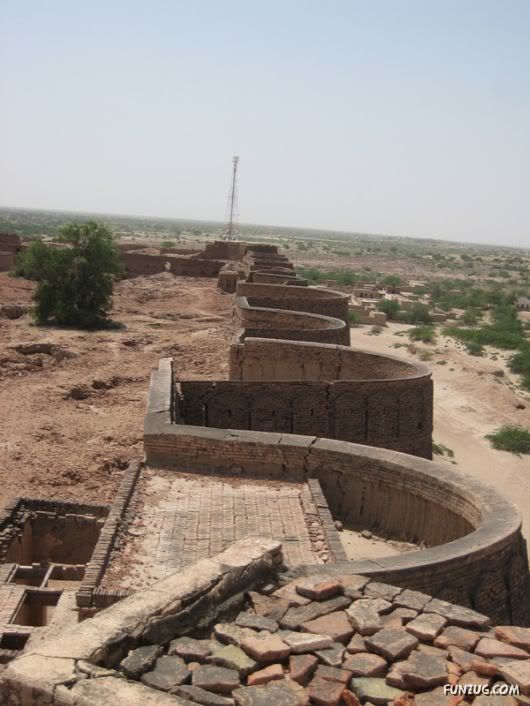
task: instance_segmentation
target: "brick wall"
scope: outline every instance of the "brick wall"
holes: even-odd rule
[[[388,448],[429,458],[432,456],[432,383],[429,377],[404,381],[397,380],[325,382],[311,381],[265,381],[261,382],[229,381],[184,381],[177,385],[176,404],[176,421],[180,423],[220,428],[241,429],[299,434],[351,441],[372,446]]]
[[[235,320],[239,327],[243,329],[242,337],[271,338],[293,340],[301,340],[348,345],[349,341],[349,328],[343,320],[315,314],[271,308],[251,307],[245,297],[237,296],[235,303]]]
[[[12,269],[15,263],[15,252],[6,252],[0,251],[0,271],[8,271]],[[5,246],[1,245],[0,244],[0,248]]]
[[[15,253],[19,252],[21,245],[21,240],[20,236],[16,234],[4,233],[0,233],[0,252],[8,252]]]
[[[189,257],[181,257],[170,255],[151,255],[142,253],[130,252],[122,252],[122,260],[124,267],[124,273],[126,277],[132,277],[140,275],[148,275],[160,273],[167,270],[175,275],[195,277],[216,277],[224,263],[222,260],[213,260]]]
[[[344,442],[303,436],[203,428],[195,426],[169,424],[167,414],[160,412],[146,416],[144,441],[148,464],[170,466],[182,471],[205,470],[214,473],[298,481],[314,478],[319,480],[334,518],[362,527],[371,527],[408,541],[423,542],[425,549],[370,561],[346,562],[348,571],[372,576],[472,607],[491,616],[495,622],[525,625],[530,621],[527,597],[530,589],[526,548],[521,532],[521,519],[518,510],[494,491],[474,480],[427,460]]]
[[[246,298],[250,306],[258,307],[273,308],[319,314],[348,321],[348,295],[328,289],[312,287],[298,287],[259,283],[239,282],[237,290],[238,295]]]

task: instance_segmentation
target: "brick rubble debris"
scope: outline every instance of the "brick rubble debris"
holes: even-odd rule
[[[162,645],[142,645],[130,651],[119,666],[124,676],[174,696],[176,706],[362,706],[437,706],[456,706],[460,704],[519,706],[530,705],[530,628],[506,626],[491,627],[489,619],[473,610],[432,598],[424,594],[356,576],[316,577],[295,580],[263,593],[257,590],[247,593],[244,609],[195,634],[176,637]],[[496,685],[518,685],[521,696],[445,695],[443,686],[461,684],[489,687]]]

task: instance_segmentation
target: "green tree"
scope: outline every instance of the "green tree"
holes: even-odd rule
[[[384,312],[389,320],[396,319],[400,310],[400,306],[398,300],[393,300],[385,299],[377,303],[377,310]]]
[[[416,324],[419,323],[429,323],[433,320],[430,315],[428,306],[419,302],[415,302],[412,306],[410,311],[406,312],[403,316],[401,320]]]
[[[34,298],[35,304],[34,317],[41,324],[52,322],[61,325],[77,325],[83,327],[93,327],[99,324],[108,314],[111,308],[114,276],[120,272],[120,259],[111,230],[101,223],[91,221],[86,223],[65,225],[61,230],[60,241],[66,245],[62,248],[54,248],[38,243],[32,244],[28,257],[38,283]]]
[[[381,285],[386,286],[398,286],[404,283],[400,275],[395,274],[385,275],[381,281]]]

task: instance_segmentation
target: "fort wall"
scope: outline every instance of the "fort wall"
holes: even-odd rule
[[[529,586],[526,547],[521,535],[521,519],[518,510],[495,492],[472,479],[427,460],[382,449],[375,449],[347,442],[305,436],[172,424],[169,398],[164,405],[160,397],[145,419],[144,439],[147,461],[152,466],[172,467],[181,471],[205,471],[221,474],[299,481],[314,477],[319,480],[333,516],[350,526],[374,528],[407,541],[421,543],[428,548],[403,554],[370,560],[347,562],[348,570],[417,590],[479,610],[491,616],[494,621],[526,624],[530,618],[527,597]],[[334,570],[346,567],[340,563],[325,567]]]
[[[233,320],[240,329],[230,351],[230,381],[174,381],[171,360],[164,360],[153,374],[144,431],[144,445],[148,464],[186,471],[303,482],[312,477],[318,480],[334,518],[353,528],[366,528],[419,545],[421,549],[379,559],[325,564],[326,573],[343,570],[367,575],[473,608],[491,616],[494,622],[509,622],[524,625],[530,622],[528,561],[519,512],[492,489],[432,461],[432,379],[426,365],[349,348],[346,295],[332,290],[248,282],[258,269],[247,274],[247,282],[238,284]]]
[[[171,254],[163,255],[153,255],[129,251],[121,253],[125,277],[133,277],[141,275],[150,275],[168,271],[177,276],[202,277],[216,277],[224,264],[223,260],[217,260],[183,256],[179,257]]]
[[[20,236],[16,234],[6,233],[0,233],[0,251],[4,253],[7,252],[16,253],[20,251],[21,247],[21,240]]]
[[[15,263],[15,252],[6,252],[0,251],[0,271],[9,271],[14,267]],[[1,244],[0,248],[3,247]]]
[[[284,286],[277,284],[238,282],[237,294],[246,298],[249,305],[255,307],[273,308],[317,314],[348,321],[348,309],[349,299],[348,295],[325,288],[309,287]]]
[[[251,306],[245,297],[237,296],[235,303],[235,322],[242,330],[241,337],[271,338],[293,340],[300,340],[325,343],[331,343],[347,345],[349,341],[349,327],[340,319],[314,314],[271,308]]]

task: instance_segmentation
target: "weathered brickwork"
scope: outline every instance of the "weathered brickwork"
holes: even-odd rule
[[[145,585],[146,580],[161,579],[176,571],[181,571],[195,562],[223,551],[236,541],[249,537],[259,537],[281,541],[284,547],[284,562],[289,567],[318,563],[330,558],[329,551],[324,556],[312,539],[309,522],[316,522],[321,527],[309,487],[305,484],[242,482],[227,482],[217,478],[193,478],[176,475],[168,479],[147,481],[146,492],[155,498],[138,509],[135,526],[142,527],[142,534],[127,541],[128,552],[122,556],[118,552],[111,562],[110,570],[102,578],[100,585],[101,589],[110,590],[116,586],[115,576],[120,576],[119,585],[128,590],[137,590]]]
[[[432,381],[428,379],[409,380],[406,385],[401,381],[310,382],[268,381],[259,382],[245,381],[184,381],[176,385],[175,422],[209,427],[290,433],[337,439],[398,450],[431,459],[432,447]]]
[[[285,310],[302,311],[308,313],[319,314],[340,319],[347,323],[348,317],[348,295],[328,289],[313,287],[297,287],[258,283],[238,282],[237,295],[246,298],[249,305],[253,307],[275,308]]]
[[[377,528],[389,536],[420,545],[426,549],[372,561],[348,562],[350,569],[480,609],[497,621],[530,622],[528,560],[518,511],[490,489],[429,461],[432,451],[432,379],[426,365],[356,350],[336,340],[349,331],[343,320],[327,316],[330,307],[341,306],[341,293],[316,294],[312,288],[253,284],[240,283],[235,303],[235,325],[241,328],[230,350],[230,381],[174,381],[170,361],[162,361],[159,370],[153,373],[144,440],[148,464],[182,470],[297,481],[318,478],[332,517],[359,528]],[[281,309],[284,294],[290,308]]]
[[[148,464],[155,466],[173,467],[178,470],[230,474],[237,472],[238,476],[303,481],[308,478],[318,478],[334,518],[354,526],[380,529],[390,536],[425,545],[426,549],[370,561],[348,562],[349,570],[370,575],[485,611],[496,622],[530,623],[530,609],[527,598],[530,588],[526,547],[521,534],[521,518],[517,509],[492,490],[474,480],[427,460],[350,443],[304,436],[214,429],[171,424],[169,414],[161,411],[146,418],[144,440]]]
[[[122,259],[125,277],[132,277],[142,275],[151,275],[167,271],[175,275],[195,277],[216,277],[224,264],[223,260],[210,260],[193,256],[181,257],[172,254],[162,255],[154,255],[128,251],[122,253]]]
[[[15,252],[6,252],[0,251],[0,271],[8,271],[12,269],[15,263]],[[0,243],[0,249],[2,246]]]

